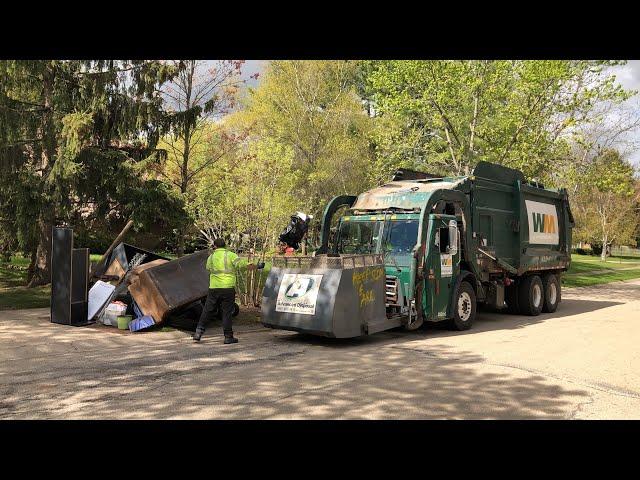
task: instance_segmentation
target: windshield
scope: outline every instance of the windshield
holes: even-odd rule
[[[410,266],[412,249],[416,245],[417,241],[419,221],[411,219],[409,220],[393,220],[389,222],[386,231],[385,238],[383,244],[383,250],[386,256],[391,256],[399,266]]]
[[[398,266],[411,266],[412,249],[417,242],[419,219],[405,219],[397,220],[389,220],[384,228],[382,220],[374,221],[369,220],[363,221],[342,221],[338,233],[338,240],[336,253],[349,254],[356,254],[383,253],[388,257],[393,257],[386,262],[391,265],[395,262]],[[381,233],[384,238],[380,243]]]
[[[365,254],[376,253],[382,222],[376,221],[348,221],[341,222],[338,234],[338,239],[337,252],[347,254]]]

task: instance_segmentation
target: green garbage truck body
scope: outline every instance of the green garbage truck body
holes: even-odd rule
[[[342,315],[343,308],[326,313],[331,319],[324,330],[309,332],[330,336],[353,336],[357,335],[334,335],[335,331],[358,332],[362,335],[399,326],[414,330],[425,322],[447,321],[454,329],[463,330],[471,328],[480,303],[498,309],[508,309],[511,313],[529,315],[555,311],[561,299],[560,274],[569,268],[573,220],[566,190],[547,189],[536,183],[528,182],[520,171],[481,161],[469,176],[439,178],[412,172],[414,178],[395,180],[356,196],[337,197],[326,207],[321,230],[321,245],[315,256],[340,259],[371,255],[381,259],[382,266],[361,266],[361,270],[384,268],[384,275],[372,275],[373,283],[353,289],[342,302],[361,302],[364,294],[372,305],[366,314]],[[268,281],[265,288],[266,309],[263,305],[263,323],[269,327],[305,331],[305,317],[298,317],[295,322],[276,312],[266,295],[276,296],[276,280]],[[332,231],[331,226],[334,215],[341,208],[346,210]],[[296,269],[295,275],[304,275],[304,269]],[[377,298],[380,294],[384,291],[384,302]],[[353,324],[349,329],[342,328],[343,324]],[[333,295],[341,295],[341,290],[336,290]]]

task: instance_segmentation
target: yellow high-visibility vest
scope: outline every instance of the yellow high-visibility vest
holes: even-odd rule
[[[231,288],[235,287],[236,281],[236,269],[241,265],[241,259],[233,252],[221,247],[216,249],[207,259],[206,267],[210,274],[210,281],[209,288]]]

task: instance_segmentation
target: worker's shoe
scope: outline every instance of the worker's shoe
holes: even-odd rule
[[[234,337],[233,336],[232,332],[231,334],[225,334],[224,343],[225,344],[231,344],[238,343],[238,339]]]
[[[196,342],[200,342],[203,332],[197,329],[192,338]]]

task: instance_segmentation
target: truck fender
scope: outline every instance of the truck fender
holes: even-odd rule
[[[453,293],[450,298],[447,313],[447,318],[452,318],[455,298],[455,294],[457,291],[461,283],[466,280],[471,284],[473,288],[477,299],[478,292],[478,288],[477,281],[475,275],[471,272],[465,270],[461,270],[457,278],[452,291]]]

